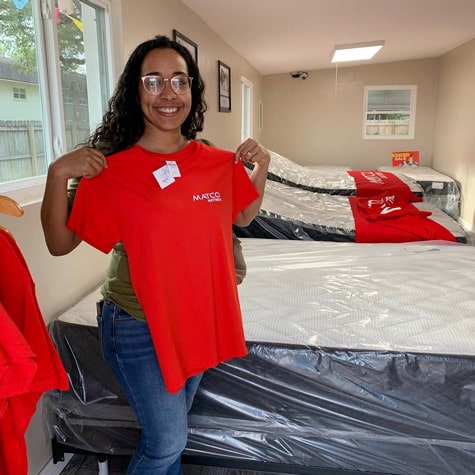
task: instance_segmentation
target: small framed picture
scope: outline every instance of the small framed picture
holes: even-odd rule
[[[173,38],[175,41],[183,46],[188,49],[194,59],[196,64],[198,64],[198,45],[187,37],[176,30],[174,28],[173,33]]]
[[[218,74],[219,108],[219,112],[231,112],[231,70],[229,66],[218,60]]]

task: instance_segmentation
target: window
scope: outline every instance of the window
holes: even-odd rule
[[[363,138],[368,139],[413,139],[415,131],[415,119],[417,86],[365,86],[365,93],[364,111],[363,128]]]
[[[252,89],[253,85],[250,81],[243,77],[241,77],[241,92],[242,106],[241,129],[241,140],[243,141],[252,136]]]
[[[84,142],[100,121],[105,110],[112,86],[113,57],[110,48],[112,31],[109,27],[112,5],[111,0],[53,0],[25,1],[0,0],[0,193],[10,195],[21,203],[25,201],[22,190],[33,185],[43,184],[48,165],[54,158]],[[3,93],[7,87],[14,93],[9,95]],[[42,188],[40,194],[32,199],[41,198]]]
[[[26,100],[26,89],[24,88],[13,87],[13,99],[18,101],[19,100]]]

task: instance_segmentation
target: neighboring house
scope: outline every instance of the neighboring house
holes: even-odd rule
[[[41,94],[39,87],[37,75],[24,73],[14,60],[7,58],[0,58],[0,121],[9,120],[41,120]],[[88,127],[88,110],[86,77],[82,74],[71,72],[62,72],[62,83],[64,111],[66,122],[74,123],[78,126]]]
[[[34,120],[41,120],[41,100],[38,82],[36,74],[26,74],[17,66],[14,60],[7,58],[0,58],[0,121],[13,120],[17,121]]]
[[[0,61],[0,181],[7,181],[31,177],[46,173],[46,162],[42,116],[42,96],[37,75],[33,73],[27,73],[12,59],[2,57]],[[85,140],[89,133],[89,118],[86,77],[82,74],[71,72],[62,72],[63,109],[64,113],[68,149]]]

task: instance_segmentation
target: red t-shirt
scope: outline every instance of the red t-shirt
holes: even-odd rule
[[[136,146],[108,157],[108,167],[94,179],[81,180],[68,225],[80,238],[107,254],[117,242],[122,242],[128,255],[132,284],[147,319],[167,389],[172,393],[181,389],[187,378],[211,367],[226,359],[246,355],[246,350],[235,276],[232,243],[232,224],[240,211],[257,198],[258,194],[241,163],[234,164],[234,154],[193,141],[181,151],[167,155],[150,152]],[[181,176],[163,188],[154,173],[166,165],[166,161],[175,162]]]
[[[37,403],[43,393],[52,389],[68,390],[69,385],[67,375],[52,341],[50,337],[36,298],[35,286],[25,260],[13,237],[5,231],[0,230],[0,319],[2,326],[0,333],[0,364],[5,366],[0,375],[0,407],[1,411],[0,424],[0,474],[5,475],[26,475],[28,466],[26,444],[23,436],[36,409]],[[8,356],[12,364],[10,369],[16,371],[17,383],[11,378],[6,378],[5,369],[8,373]]]

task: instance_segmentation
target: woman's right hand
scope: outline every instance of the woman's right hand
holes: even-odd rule
[[[66,179],[80,177],[91,178],[100,174],[107,165],[107,159],[100,151],[90,147],[84,146],[62,155],[51,164],[49,169],[49,173],[56,177]]]

